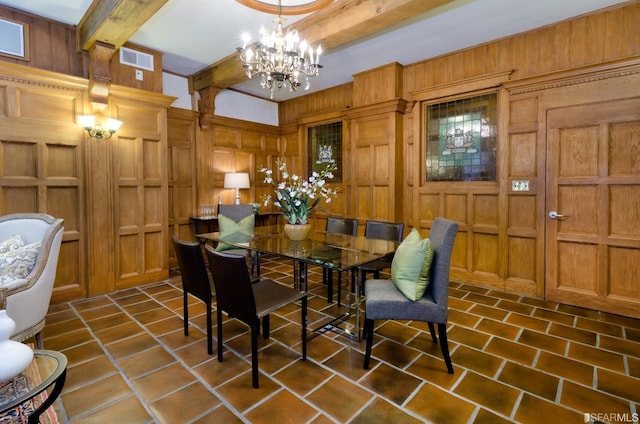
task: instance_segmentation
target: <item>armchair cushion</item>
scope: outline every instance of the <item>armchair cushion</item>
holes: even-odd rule
[[[40,248],[42,242],[38,241],[28,245],[20,247],[16,249],[10,250],[5,253],[0,253],[0,286],[4,286],[13,281],[26,278],[32,271],[36,262]]]
[[[251,214],[243,218],[238,222],[219,213],[218,218],[219,232],[221,238],[228,236],[235,233],[240,233],[249,236],[254,236],[255,220],[255,215]],[[220,251],[232,249],[236,249],[238,248],[224,243],[218,243],[215,251]]]
[[[0,242],[0,254],[5,254],[10,251],[18,249],[24,246],[25,244],[20,235],[14,234],[7,239]]]
[[[415,302],[422,298],[429,284],[429,274],[433,257],[433,250],[429,238],[422,239],[417,229],[413,229],[411,232],[398,248],[395,253],[391,268],[391,276],[393,283],[398,290],[408,299]]]

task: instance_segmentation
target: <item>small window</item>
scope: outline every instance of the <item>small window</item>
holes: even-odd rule
[[[484,95],[426,106],[426,182],[447,181],[496,181],[497,102],[497,95],[493,93]]]
[[[342,169],[342,122],[336,122],[307,128],[308,130],[309,161],[308,166],[309,172],[318,172],[326,168],[328,164],[332,163],[337,166],[337,170],[333,172],[334,178],[330,181],[333,183],[341,183],[343,174]]]
[[[4,18],[0,18],[0,55],[3,55],[16,58],[29,61],[29,52],[27,47],[29,34],[28,29],[28,25],[13,21],[3,17]]]

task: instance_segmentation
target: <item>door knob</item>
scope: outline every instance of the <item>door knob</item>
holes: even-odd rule
[[[548,215],[551,219],[557,219],[562,220],[567,218],[570,216],[566,215],[559,214],[555,211],[550,211]]]

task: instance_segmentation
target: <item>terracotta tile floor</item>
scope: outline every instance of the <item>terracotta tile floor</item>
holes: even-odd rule
[[[260,339],[260,389],[252,389],[248,329],[238,321],[224,319],[225,347],[223,364],[213,356],[206,354],[204,305],[192,297],[190,304],[191,323],[189,336],[183,334],[180,276],[176,275],[169,280],[98,297],[52,306],[44,333],[46,348],[64,352],[69,360],[68,378],[60,400],[54,405],[62,422],[75,423],[336,423],[416,423],[423,422],[446,423],[582,423],[586,412],[599,421],[625,422],[640,414],[640,321],[452,282],[448,334],[455,374],[447,374],[438,345],[432,344],[424,323],[402,322],[378,322],[369,372],[362,369],[364,342],[356,343],[334,333],[326,333],[308,341],[308,361],[300,361],[298,308],[284,308],[271,317],[272,335],[269,340]],[[319,268],[310,268],[309,324],[322,320],[326,311],[335,311],[336,305],[327,305]],[[262,275],[291,285],[291,263],[265,257]]]

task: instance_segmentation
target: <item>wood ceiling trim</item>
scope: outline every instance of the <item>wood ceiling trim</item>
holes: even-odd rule
[[[255,10],[276,15],[299,15],[314,12],[331,4],[335,0],[316,0],[303,4],[295,6],[280,6],[267,3],[257,0],[236,0],[237,2]]]
[[[328,6],[314,13],[291,25],[311,44],[321,44],[325,52],[366,36],[415,16],[429,11],[453,1],[453,0],[338,0]],[[227,57],[207,68],[193,75],[193,89],[200,90],[212,85],[219,88],[227,88],[248,79],[242,67],[237,52]]]
[[[94,43],[98,41],[113,45],[116,49],[123,45],[140,27],[164,5],[169,0],[138,0],[134,1],[120,0],[95,0],[78,26],[78,47],[83,50],[89,50]]]

